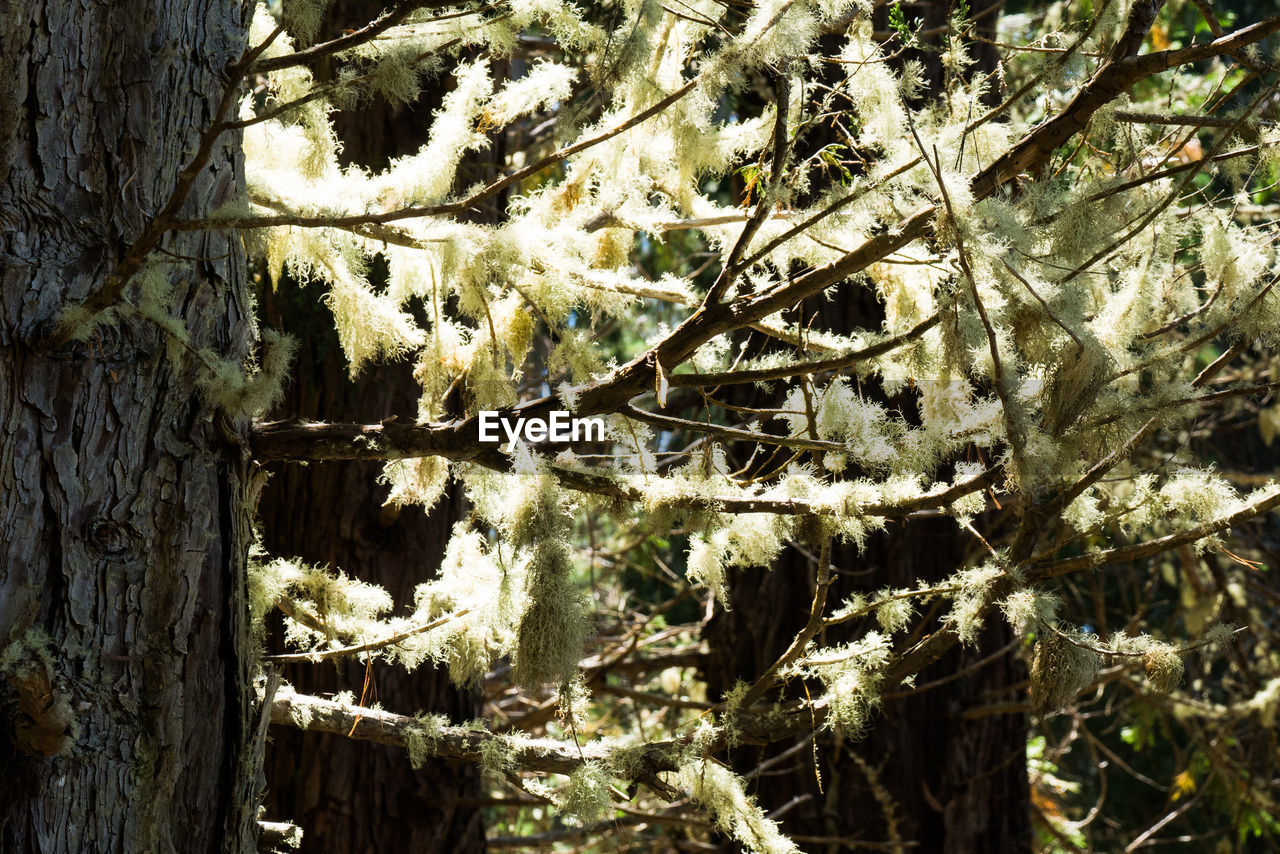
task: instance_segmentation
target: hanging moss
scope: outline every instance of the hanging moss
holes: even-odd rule
[[[1093,683],[1101,666],[1099,656],[1082,640],[1075,642],[1056,633],[1050,632],[1037,640],[1030,669],[1032,706],[1036,713],[1043,715],[1064,708],[1072,702],[1077,694]]]

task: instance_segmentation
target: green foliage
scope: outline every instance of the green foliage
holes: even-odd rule
[[[906,22],[901,2],[895,2],[889,7],[888,18],[889,25],[904,45],[911,45],[916,38]]]

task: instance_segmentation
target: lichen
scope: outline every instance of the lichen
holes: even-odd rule
[[[1042,715],[1065,708],[1078,693],[1093,683],[1100,668],[1100,658],[1089,644],[1097,639],[1091,636],[1067,637],[1049,630],[1036,642],[1030,674],[1032,707],[1037,713]]]
[[[714,818],[717,827],[755,854],[797,854],[799,848],[782,833],[777,823],[767,818],[754,799],[747,795],[742,779],[725,767],[709,759],[691,760],[679,768],[678,776],[681,786],[688,790],[692,798],[707,809]]]
[[[447,724],[447,718],[443,715],[422,712],[415,716],[415,723],[406,727],[404,731],[405,745],[412,767],[416,769],[421,768],[426,759],[433,754]]]

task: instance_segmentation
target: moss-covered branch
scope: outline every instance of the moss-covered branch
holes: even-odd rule
[[[639,779],[676,768],[670,744],[655,744],[642,749],[610,747],[597,741],[578,745],[546,739],[497,734],[481,728],[446,725],[433,718],[422,719],[281,690],[272,704],[272,723],[403,748],[417,761],[430,756],[523,771],[571,774],[587,762],[604,762],[633,771]]]

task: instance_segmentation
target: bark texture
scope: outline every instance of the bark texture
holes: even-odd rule
[[[362,743],[339,736],[276,728],[268,758],[268,815],[292,821],[303,827],[303,852],[359,854],[366,852],[471,852],[484,850],[484,831],[480,811],[459,801],[479,796],[479,770],[465,763],[430,760],[413,770],[402,748]],[[274,474],[259,504],[267,551],[336,567],[362,580],[384,586],[401,608],[413,602],[413,588],[433,577],[453,525],[462,515],[463,499],[458,489],[452,487],[429,516],[419,508],[383,508],[387,487],[375,483],[382,465],[368,462],[334,462],[306,467],[287,465]],[[308,417],[413,418],[417,387],[407,364],[388,366],[354,384],[346,378],[347,369],[332,333],[322,338],[316,330],[332,323],[313,293],[297,293],[298,285],[284,282],[280,293],[269,296],[264,305],[268,319],[293,329],[309,327],[309,342],[300,357],[299,372],[282,409]],[[479,697],[452,688],[444,671],[425,666],[414,673],[377,663],[368,672],[355,661],[291,666],[285,676],[300,692],[323,695],[347,689],[370,705],[376,700],[389,710],[410,715],[422,710],[445,713],[452,722],[468,721],[479,715]]]
[[[124,310],[85,339],[48,351],[34,345],[66,304],[79,303],[105,280],[152,216],[167,200],[226,86],[222,71],[243,52],[248,7],[201,0],[176,5],[150,0],[72,4],[32,0],[0,6],[0,288],[0,485],[0,650],[0,744],[5,771],[0,780],[0,850],[7,852],[209,852],[254,850],[258,777],[244,592],[244,565],[249,529],[246,457],[236,439],[247,429],[207,404],[195,391],[200,367],[186,350],[170,354],[156,325]],[[163,240],[166,276],[175,285],[171,313],[189,328],[193,346],[242,359],[252,341],[240,241],[221,234],[186,234]],[[180,215],[200,217],[244,190],[236,135],[227,134],[200,175]]]

